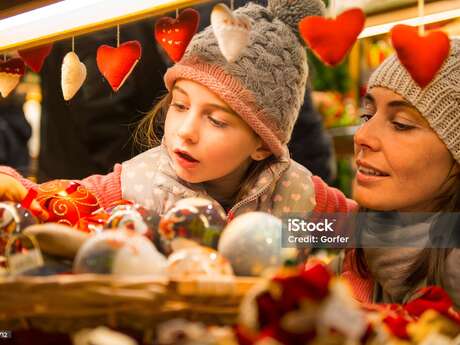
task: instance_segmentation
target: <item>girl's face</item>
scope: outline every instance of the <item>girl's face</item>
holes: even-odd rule
[[[399,95],[385,88],[373,88],[366,96],[364,101],[362,118],[364,122],[355,135],[354,140],[355,159],[357,167],[357,173],[353,183],[353,197],[361,206],[380,211],[394,210],[401,211],[433,211],[434,199],[446,190],[447,185],[446,181],[454,165],[454,160],[446,147],[419,112]]]
[[[176,82],[172,92],[172,100],[166,116],[164,136],[169,155],[172,159],[176,174],[182,179],[191,183],[197,183],[215,180],[228,175],[244,164],[248,164],[251,159],[260,160],[270,155],[269,151],[264,149],[261,140],[247,124],[223,101],[219,97],[204,86],[191,80],[181,79]]]

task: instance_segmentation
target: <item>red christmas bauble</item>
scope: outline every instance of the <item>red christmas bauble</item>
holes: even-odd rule
[[[39,185],[37,191],[38,193],[36,199],[44,209],[49,212],[48,222],[54,222],[70,226],[78,226],[80,219],[87,217],[100,208],[96,198],[87,188],[76,182],[68,180],[53,180]]]

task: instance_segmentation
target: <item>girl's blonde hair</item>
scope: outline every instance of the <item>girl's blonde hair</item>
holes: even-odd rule
[[[160,145],[164,132],[164,124],[168,110],[172,100],[172,96],[170,92],[161,97],[154,107],[146,115],[139,123],[134,133],[134,143],[144,150]],[[250,166],[236,196],[235,201],[238,201],[247,194],[254,184],[262,171],[269,168],[270,165],[276,162],[276,157],[273,155],[261,161],[253,161]]]

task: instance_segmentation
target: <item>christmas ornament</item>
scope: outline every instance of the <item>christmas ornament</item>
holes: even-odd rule
[[[198,30],[200,18],[199,12],[188,7],[187,9],[183,10],[178,17],[174,19],[170,17],[163,17],[158,20],[155,25],[155,39],[162,47],[174,62],[178,62],[182,57],[187,47],[193,36]]]
[[[181,247],[183,242],[193,241],[199,244],[215,248],[217,248],[219,237],[225,226],[226,222],[226,216],[224,211],[220,205],[210,200],[202,198],[187,198],[179,201],[168,211],[164,214],[160,221],[158,232],[161,251],[168,255],[177,248]]]
[[[19,234],[22,230],[31,225],[38,224],[38,219],[28,210],[17,203],[7,201],[3,202],[0,202],[0,255],[4,255],[5,246],[10,237],[15,234]]]
[[[422,88],[428,85],[435,76],[448,56],[450,48],[450,42],[448,36],[444,33],[440,31],[431,32],[423,36],[419,35],[418,28],[400,24],[393,27],[391,31],[391,38],[393,46],[395,49],[398,57],[402,64],[407,70],[417,84]]]
[[[224,4],[217,4],[213,9],[211,15],[211,24],[221,52],[228,62],[232,62],[236,61],[250,41],[251,22],[248,16],[241,14],[235,14]]]
[[[68,180],[53,180],[39,185],[36,199],[44,209],[48,211],[49,215],[48,222],[53,222],[75,227],[83,217],[90,216],[92,213],[100,208],[94,195],[88,189],[76,182]]]
[[[166,267],[166,258],[158,252],[152,243],[146,238],[133,231],[124,229],[108,230],[94,236],[85,242],[79,250],[74,261],[74,273],[81,273],[118,274],[124,275],[143,275],[158,274],[163,275]]]
[[[365,16],[362,10],[358,8],[354,8],[345,11],[335,18],[326,18],[319,16],[310,16],[301,20],[299,24],[299,30],[302,37],[316,55],[326,64],[330,66],[334,66],[340,63],[349,51],[357,39],[364,26]]]
[[[64,57],[61,69],[61,84],[64,100],[68,101],[76,94],[82,85],[86,78],[87,74],[86,66],[80,61],[78,56],[73,52],[69,52]]]
[[[43,64],[45,60],[51,52],[53,44],[45,45],[44,46],[36,47],[24,50],[20,50],[17,52],[26,65],[30,67],[33,71],[39,73],[42,68]]]
[[[193,278],[195,279],[201,276],[216,277],[223,276],[233,276],[233,271],[231,266],[227,259],[214,250],[210,248],[199,246],[192,246],[190,247],[180,249],[171,254],[168,258],[167,272],[170,278],[178,280],[182,279]]]
[[[134,231],[151,239],[153,239],[154,229],[157,229],[160,221],[159,215],[137,204],[127,204],[123,205],[119,205],[113,208],[110,216],[106,223],[105,227],[109,229],[125,228]]]
[[[24,63],[21,59],[16,58],[0,63],[0,92],[3,97],[7,97],[10,93],[18,84],[22,75],[24,75],[25,69]]]
[[[219,241],[218,247],[218,251],[229,260],[236,275],[256,276],[261,274],[263,270],[269,267],[282,265],[281,240],[282,225],[281,220],[267,213],[261,212],[250,212],[234,218],[223,232]]]
[[[140,59],[142,50],[139,41],[128,41],[115,48],[107,45],[100,46],[97,50],[97,66],[101,73],[109,83],[114,91],[118,91],[131,73]]]

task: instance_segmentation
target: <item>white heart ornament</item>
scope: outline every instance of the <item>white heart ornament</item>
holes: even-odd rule
[[[82,85],[86,78],[87,74],[86,66],[80,61],[78,56],[74,52],[70,52],[65,55],[63,61],[61,71],[61,84],[64,100],[68,101],[76,94]]]
[[[211,15],[211,24],[221,52],[228,62],[233,62],[238,58],[249,43],[251,27],[251,22],[248,16],[241,14],[234,14],[225,4],[217,4],[213,9]]]
[[[6,98],[10,93],[18,84],[20,80],[21,76],[17,74],[4,73],[0,73],[0,92],[2,96]]]

